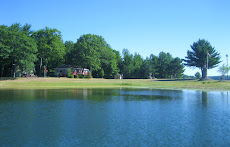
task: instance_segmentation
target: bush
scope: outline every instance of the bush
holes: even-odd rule
[[[83,74],[79,74],[79,78],[84,78],[84,75]]]
[[[79,75],[77,74],[73,77],[75,78],[79,78]]]
[[[85,77],[91,79],[89,78],[93,78],[91,72],[89,72]]]
[[[195,74],[196,78],[199,79],[201,78],[201,74],[198,72],[196,73]]]
[[[68,78],[74,78],[74,75],[69,75]]]
[[[67,73],[67,77],[70,78],[72,78],[72,75],[74,78],[74,74],[73,76],[72,73],[71,69],[68,69]]]

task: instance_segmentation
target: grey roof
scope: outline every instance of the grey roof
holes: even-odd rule
[[[71,66],[64,64],[61,65],[55,68],[73,68]]]

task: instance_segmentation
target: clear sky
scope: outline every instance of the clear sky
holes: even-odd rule
[[[124,48],[128,49],[131,53],[138,53],[145,58],[151,54],[158,55],[160,51],[169,52],[174,57],[184,58],[187,54],[187,50],[191,50],[190,46],[199,39],[204,39],[209,41],[216,49],[220,53],[222,62],[226,64],[226,54],[230,54],[230,0],[141,0],[0,0],[0,25],[10,25],[17,22],[23,25],[26,23],[31,24],[33,30],[38,30],[46,27],[55,28],[61,31],[64,41],[72,41],[76,42],[81,35],[90,33],[92,34],[101,35],[112,48],[121,52]],[[185,74],[190,75],[194,75],[199,69],[186,68]],[[208,71],[208,76],[219,75],[217,68]]]

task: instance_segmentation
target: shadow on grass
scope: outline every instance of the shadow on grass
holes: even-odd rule
[[[10,77],[0,77],[0,81],[9,80],[16,80],[18,78]]]
[[[196,80],[194,79],[161,79],[157,80],[154,81],[187,81]]]

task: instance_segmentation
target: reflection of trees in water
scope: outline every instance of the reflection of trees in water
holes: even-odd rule
[[[83,95],[83,99],[87,100],[87,97],[88,93],[87,89],[83,89],[82,93]]]
[[[229,100],[228,95],[228,91],[227,93],[227,104],[229,104],[228,98]]]
[[[217,95],[210,93],[210,98],[208,99],[208,92],[204,91],[202,91],[202,104],[205,108],[206,107],[208,106],[208,102],[209,100],[210,105],[214,103],[216,102],[214,101],[220,101],[223,103],[221,104],[225,104],[229,105],[229,99],[228,92],[222,92],[215,94]]]
[[[124,101],[146,101],[161,100],[173,100],[173,98],[169,96],[155,95],[122,95],[124,99]]]
[[[207,107],[208,97],[207,96],[207,92],[206,91],[202,91],[202,105],[206,107]]]
[[[225,92],[221,92],[221,95],[222,101],[228,105],[229,105],[229,98],[228,93],[227,91],[225,95]]]

